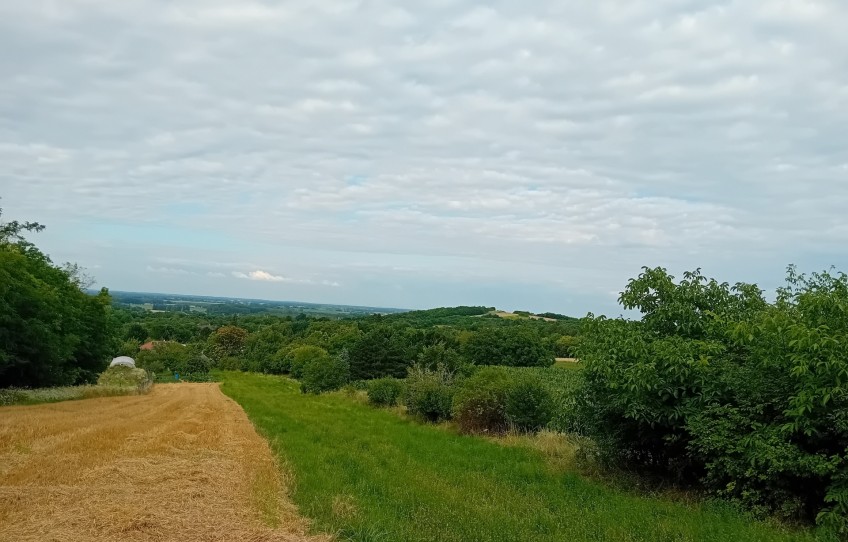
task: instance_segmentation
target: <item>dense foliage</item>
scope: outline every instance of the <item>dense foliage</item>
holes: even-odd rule
[[[170,312],[147,312],[140,308],[116,308],[110,313],[111,326],[116,330],[113,349],[115,354],[136,356],[140,343],[169,341],[197,347],[216,368],[300,376],[303,364],[294,360],[294,353],[301,348],[320,349],[328,355],[336,355],[345,350],[349,352],[352,379],[362,380],[386,377],[404,378],[413,363],[432,369],[440,365],[459,375],[468,375],[473,369],[476,336],[495,334],[500,338],[498,355],[502,363],[517,366],[537,363],[543,358],[545,364],[550,364],[556,342],[574,332],[572,321],[513,320],[498,318],[479,318],[492,309],[485,307],[458,307],[345,320],[299,316],[240,315]]]
[[[97,383],[100,386],[113,386],[134,388],[140,392],[148,390],[152,386],[152,381],[148,372],[141,368],[135,368],[123,366],[108,367],[98,378]]]
[[[288,370],[294,378],[300,378],[303,376],[306,366],[316,361],[322,361],[329,360],[331,356],[325,349],[317,346],[306,345],[304,346],[299,346],[289,351],[288,360]]]
[[[350,352],[351,368],[351,374],[354,379],[371,379],[389,376],[394,377],[403,377],[414,355],[410,338],[413,333],[411,329],[400,326],[382,325],[371,327],[352,348]]]
[[[460,429],[468,433],[499,433],[511,429],[519,431],[536,431],[546,427],[552,418],[555,405],[551,389],[535,370],[510,370],[504,367],[491,366],[481,368],[468,378],[459,382],[452,404],[452,414]]]
[[[24,232],[42,230],[39,224],[14,222],[0,223],[0,388],[9,386],[30,387],[70,385],[94,381],[106,365],[112,345],[108,316],[110,301],[108,291],[104,289],[96,296],[86,294],[87,280],[76,265],[55,266],[49,258],[21,236]]]
[[[454,392],[454,374],[442,366],[432,369],[415,364],[409,371],[406,382],[404,399],[408,412],[433,422],[450,418]]]
[[[478,365],[501,365],[527,367],[540,366],[550,366],[555,362],[552,348],[540,336],[533,328],[525,327],[513,327],[511,328],[486,328],[479,331],[472,336],[465,347],[466,355],[471,363]]]
[[[642,311],[641,321],[587,318],[578,351],[585,368],[585,383],[581,393],[581,415],[588,431],[608,459],[671,475],[683,481],[700,481],[710,490],[760,510],[774,512],[790,518],[811,518],[848,537],[848,276],[822,273],[806,277],[789,268],[786,286],[779,290],[775,302],[768,302],[756,285],[717,283],[694,271],[677,283],[663,268],[647,269],[629,284],[619,299],[625,308]]]
[[[137,366],[157,375],[166,378],[175,373],[183,379],[191,379],[193,376],[207,374],[212,365],[212,360],[204,354],[200,345],[194,344],[187,346],[171,341],[162,341],[154,344],[151,350],[141,350],[136,356],[136,362]]]
[[[508,373],[500,367],[483,367],[473,375],[461,383],[453,399],[452,408],[453,417],[462,431],[469,433],[502,432],[508,428],[508,422],[506,412],[506,406],[511,381]]]
[[[301,382],[301,392],[319,394],[325,392],[338,390],[348,382],[350,377],[350,367],[348,355],[344,352],[335,356],[320,356],[309,359],[305,364],[303,368]]]
[[[370,381],[367,385],[367,396],[370,404],[377,406],[383,406],[385,407],[397,405],[403,394],[405,385],[403,380],[394,378],[387,377]]]

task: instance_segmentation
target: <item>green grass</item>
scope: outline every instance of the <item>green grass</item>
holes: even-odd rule
[[[690,505],[627,493],[583,478],[576,474],[558,472],[547,464],[540,452],[524,447],[507,447],[481,438],[457,435],[445,427],[423,425],[386,410],[377,410],[341,393],[318,396],[300,394],[297,383],[286,378],[239,373],[222,373],[223,391],[241,404],[258,428],[268,437],[282,461],[294,474],[293,498],[303,514],[315,521],[316,530],[338,534],[341,540],[398,542],[407,541],[727,541],[762,541],[815,540],[810,532],[796,532],[749,520],[720,505]]]

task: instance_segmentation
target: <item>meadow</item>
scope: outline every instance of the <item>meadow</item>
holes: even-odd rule
[[[682,502],[623,491],[586,478],[575,471],[547,461],[543,453],[528,446],[509,446],[478,436],[460,435],[449,426],[423,424],[390,410],[372,408],[354,396],[340,392],[318,395],[300,393],[298,382],[285,377],[229,372],[221,372],[222,390],[243,407],[252,421],[269,440],[283,467],[294,475],[292,498],[302,514],[314,521],[313,529],[353,541],[562,541],[763,541],[816,540],[811,531],[802,531],[775,524],[754,521],[721,503]]]

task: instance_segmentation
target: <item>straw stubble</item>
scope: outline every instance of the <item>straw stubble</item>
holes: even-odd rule
[[[174,384],[156,386],[149,395],[104,398],[25,407],[0,408],[0,540],[9,541],[198,541],[308,541],[305,523],[288,499],[268,443],[258,435],[240,407],[220,392],[217,384]]]

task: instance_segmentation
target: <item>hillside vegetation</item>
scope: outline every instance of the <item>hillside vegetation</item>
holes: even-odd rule
[[[438,426],[422,425],[389,411],[374,409],[344,394],[302,395],[296,382],[285,378],[229,372],[223,375],[223,391],[238,401],[271,442],[281,461],[291,468],[297,481],[292,497],[302,513],[316,521],[315,528],[352,541],[499,541],[510,540],[558,541],[768,541],[813,540],[812,536],[753,522],[721,506],[688,505],[620,492],[585,479],[575,473],[553,469],[538,452],[526,448],[508,447],[474,437],[462,436]]]
[[[93,382],[105,368],[112,344],[108,319],[110,297],[105,289],[95,296],[88,295],[84,290],[91,284],[77,265],[55,266],[48,256],[23,237],[24,233],[41,231],[44,227],[37,223],[12,221],[7,223],[0,222],[0,388],[13,386],[24,387],[63,386]]]

